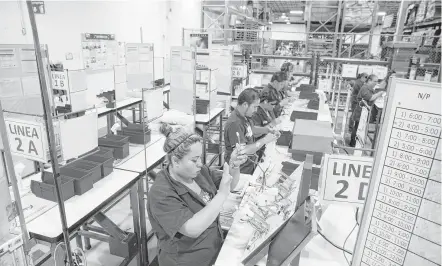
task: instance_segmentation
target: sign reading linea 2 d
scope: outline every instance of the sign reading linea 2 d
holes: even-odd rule
[[[46,151],[44,143],[45,143],[43,126],[35,122],[14,120],[6,120],[5,118],[5,122],[7,129],[11,152],[12,154],[30,159],[36,161],[47,162],[46,157]]]
[[[367,157],[361,157],[341,155],[327,155],[326,154],[323,169],[322,168],[320,196],[322,202],[327,203],[349,204],[355,206],[362,207],[364,203],[367,194],[369,181],[372,172],[373,158]]]

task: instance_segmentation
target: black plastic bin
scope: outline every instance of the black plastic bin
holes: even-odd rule
[[[94,183],[98,182],[102,177],[102,175],[101,164],[96,162],[87,161],[82,159],[79,159],[65,166],[65,167],[77,169],[89,172],[93,175],[91,177],[93,181],[93,183]]]
[[[94,155],[98,155],[106,158],[110,158],[112,157],[113,159],[113,150],[112,148],[100,147],[99,147],[98,151],[94,153]]]
[[[75,195],[81,195],[93,188],[93,184],[92,173],[77,169],[70,168],[66,167],[60,167],[60,174],[62,178],[65,177],[71,178],[73,180],[74,186]],[[54,175],[50,172],[44,172],[42,176],[43,182],[47,184],[54,184]]]
[[[145,144],[151,141],[151,132],[148,128],[143,131],[143,129],[138,129],[125,127],[121,129],[123,130],[117,130],[117,134],[120,135],[124,136],[129,137],[129,142],[135,144]]]
[[[81,159],[88,161],[99,163],[101,167],[101,171],[102,179],[111,173],[112,173],[113,169],[114,158],[113,157],[109,158],[104,157],[100,155],[95,154],[89,155]]]
[[[122,159],[128,156],[129,154],[129,137],[125,136],[112,135],[108,135],[106,136],[98,139],[98,145],[107,148],[112,148],[113,150],[113,154],[114,158],[118,159]]]
[[[55,186],[54,184],[49,184],[41,182],[35,180],[31,180],[31,190],[35,196],[51,201],[56,202],[57,200]],[[64,202],[75,195],[74,186],[74,180],[70,178],[66,177],[61,177],[61,193],[62,199]]]

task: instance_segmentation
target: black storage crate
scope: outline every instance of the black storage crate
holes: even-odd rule
[[[98,143],[100,147],[112,148],[113,150],[113,154],[114,158],[118,159],[122,159],[128,156],[129,154],[129,137],[125,136],[112,135],[108,135],[106,136],[98,139]]]
[[[57,200],[55,186],[55,184],[49,184],[41,182],[35,180],[31,180],[31,190],[35,196],[51,201],[56,202]],[[61,185],[61,193],[62,199],[64,202],[75,195],[74,186],[74,180],[70,178],[64,177],[60,177]]]
[[[102,172],[100,163],[93,162],[84,160],[80,159],[73,162],[65,167],[77,169],[89,172],[93,175],[91,177],[93,181],[93,183],[94,183],[98,182],[102,177]]]
[[[101,172],[102,178],[103,178],[112,173],[113,169],[114,158],[113,157],[109,158],[104,157],[100,155],[94,154],[92,154],[82,158],[83,160],[92,162],[99,163],[101,168]]]
[[[60,167],[60,174],[61,178],[66,177],[73,179],[75,195],[81,195],[93,188],[93,184],[92,173],[85,171],[77,169],[66,167]],[[42,176],[43,182],[47,184],[54,184],[54,178],[53,173],[48,172],[44,172]]]

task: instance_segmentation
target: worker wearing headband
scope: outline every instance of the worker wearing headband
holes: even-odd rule
[[[219,220],[219,214],[230,192],[237,185],[240,173],[239,166],[246,161],[247,156],[241,155],[240,146],[232,152],[229,162],[225,163],[223,171],[212,170],[201,163],[202,149],[202,140],[200,136],[186,132],[182,127],[174,131],[169,125],[163,124],[160,131],[166,136],[164,147],[166,154],[166,165],[156,178],[153,186],[149,189],[147,209],[150,222],[157,238],[159,250],[158,258],[160,266],[206,266],[213,265],[222,245],[223,236]]]
[[[225,147],[225,161],[227,162],[231,160],[231,155],[237,144],[244,145],[243,153],[249,155],[249,159],[243,164],[241,166],[240,172],[244,174],[253,174],[256,162],[258,157],[260,156],[255,154],[265,145],[275,140],[279,137],[279,133],[271,128],[255,126],[251,118],[256,111],[260,101],[258,92],[251,88],[244,90],[238,97],[238,102],[237,106],[228,119],[225,125],[224,135]],[[258,141],[255,140],[255,136],[260,136],[263,135],[267,135]]]

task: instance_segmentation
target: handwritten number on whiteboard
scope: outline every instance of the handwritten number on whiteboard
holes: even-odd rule
[[[338,198],[343,198],[345,199],[349,197],[345,195],[342,194],[348,189],[349,185],[349,183],[345,180],[340,180],[336,182],[338,183],[336,184],[343,184],[343,185],[342,189],[335,194],[335,197]]]

